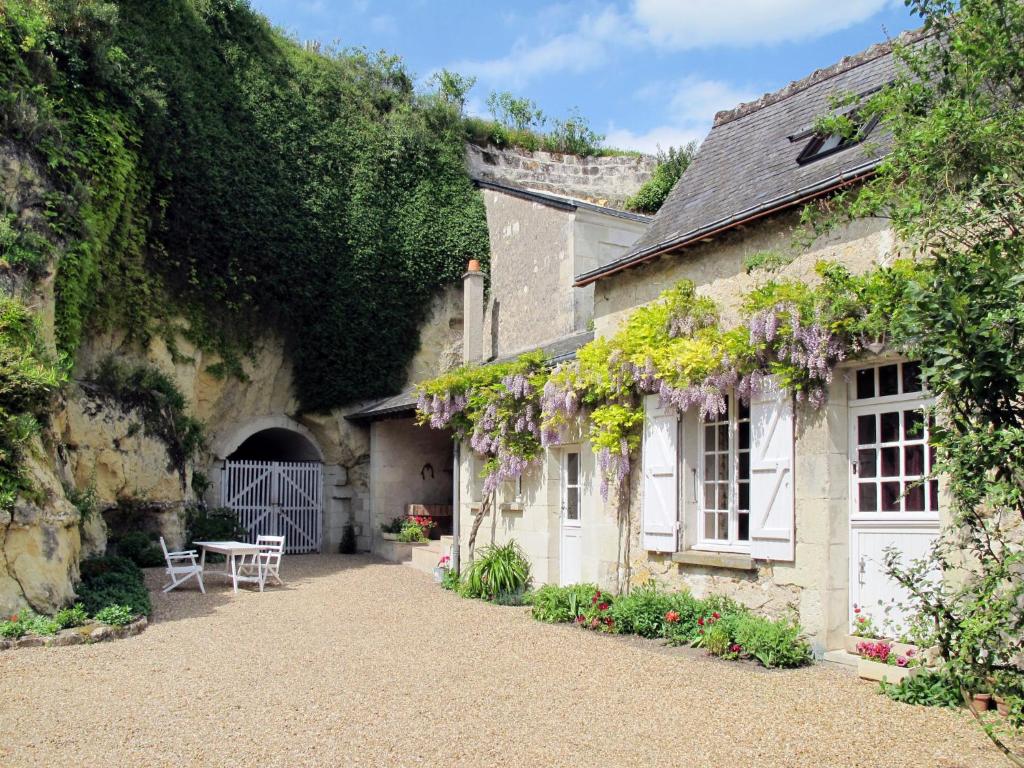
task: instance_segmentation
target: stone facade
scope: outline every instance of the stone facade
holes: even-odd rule
[[[466,160],[471,176],[479,179],[505,181],[527,188],[566,196],[603,205],[621,206],[626,198],[634,194],[643,183],[650,178],[657,163],[656,157],[628,155],[601,157],[580,157],[566,154],[524,150],[516,148],[481,147],[473,144],[466,144]]]
[[[593,289],[573,289],[574,276],[585,269],[625,252],[645,228],[645,223],[590,209],[570,210],[487,188],[484,194],[492,250],[487,300],[483,322],[483,355],[485,360],[508,356],[586,329],[593,319]]]

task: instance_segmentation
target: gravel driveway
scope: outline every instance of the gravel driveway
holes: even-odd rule
[[[965,713],[902,706],[876,694],[874,686],[826,666],[782,673],[705,658],[690,650],[663,649],[654,642],[601,636],[566,626],[546,626],[531,620],[526,610],[463,600],[436,587],[425,574],[367,557],[308,556],[284,558],[285,587],[234,595],[220,583],[210,583],[206,597],[191,589],[156,595],[153,625],[137,638],[79,647],[0,652],[0,765],[167,766],[177,764],[232,766],[723,766],[906,767],[1003,766],[1002,760]],[[161,578],[155,571],[147,576],[154,588]]]

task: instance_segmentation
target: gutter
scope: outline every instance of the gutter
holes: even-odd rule
[[[604,278],[629,268],[652,260],[666,253],[680,249],[699,241],[713,237],[744,224],[757,220],[832,192],[873,175],[884,158],[877,158],[824,181],[763,203],[734,215],[701,227],[668,241],[653,245],[629,255],[618,261],[576,276],[573,287],[584,287]]]

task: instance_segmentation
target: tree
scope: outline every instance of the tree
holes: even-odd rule
[[[1024,94],[1024,5],[1014,0],[906,0],[909,7],[924,20],[923,35],[894,45],[901,72],[893,84],[869,99],[859,110],[866,119],[878,114],[893,144],[875,179],[843,200],[846,213],[888,215],[899,238],[922,257],[923,266],[892,340],[923,362],[926,383],[937,398],[933,439],[938,454],[937,473],[946,481],[952,521],[928,559],[906,565],[894,551],[886,558],[887,573],[909,590],[914,607],[930,622],[950,671],[964,692],[989,687],[1009,700],[1009,728],[1024,729],[1024,344]],[[1015,763],[1024,766],[1024,756],[1006,746],[999,730],[989,723],[985,730]]]

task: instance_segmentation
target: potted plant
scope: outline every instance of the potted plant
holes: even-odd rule
[[[923,667],[920,655],[913,649],[908,650],[906,654],[893,653],[893,644],[885,641],[861,641],[857,645],[858,661],[858,675],[863,679],[878,681],[885,681],[891,684],[896,684],[919,673]]]
[[[433,570],[433,575],[435,583],[443,583],[445,576],[450,569],[451,556],[447,555],[442,556]]]
[[[389,541],[398,541],[405,518],[404,516],[399,516],[394,518],[390,521],[381,525],[382,539]]]
[[[402,520],[401,527],[398,537],[398,541],[406,543],[426,543],[428,540],[428,531],[437,524],[431,518],[424,516],[407,516]]]
[[[860,606],[853,603],[854,619],[850,633],[846,636],[845,649],[848,653],[859,655],[858,646],[864,642],[878,642],[886,640],[880,627],[876,625],[874,619]]]

